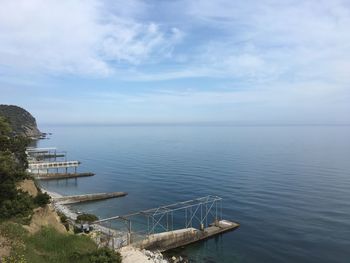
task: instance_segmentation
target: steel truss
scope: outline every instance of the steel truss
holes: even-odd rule
[[[132,242],[131,237],[139,232],[131,232],[131,226],[133,221],[136,221],[136,217],[142,217],[148,222],[144,224],[143,232],[147,235],[168,231],[172,231],[176,229],[194,227],[198,227],[202,230],[210,224],[222,219],[222,198],[216,196],[208,195],[208,196],[162,206],[155,208],[141,211],[121,216],[116,216],[96,221],[94,224],[100,224],[110,222],[114,220],[122,220],[127,225],[128,237],[128,245]]]

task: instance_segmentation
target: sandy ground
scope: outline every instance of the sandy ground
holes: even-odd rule
[[[145,250],[141,250],[134,248],[130,246],[126,246],[119,250],[122,256],[122,262],[125,263],[168,263],[163,257],[161,253],[155,253]]]
[[[44,226],[50,226],[54,227],[58,231],[65,234],[66,230],[65,227],[61,223],[59,218],[56,212],[52,206],[49,205],[44,207],[40,207],[35,209],[29,226],[24,226],[30,233],[34,233],[40,230]],[[33,180],[27,179],[18,183],[17,187],[23,191],[28,193],[34,197],[38,194],[38,190]]]
[[[51,205],[47,205],[47,206],[34,209],[34,213],[32,217],[32,219],[29,226],[24,226],[29,232],[30,233],[35,233],[40,230],[43,226],[49,226],[55,228],[58,232],[63,233],[67,233],[66,229],[60,221],[60,219],[56,212]]]
[[[28,192],[31,196],[35,197],[38,193],[38,191],[35,185],[33,180],[29,179],[27,179],[18,183],[17,188],[23,190],[21,191]]]
[[[4,257],[9,256],[11,249],[11,242],[7,239],[4,237],[3,238],[0,234],[0,261],[1,263],[1,258]]]

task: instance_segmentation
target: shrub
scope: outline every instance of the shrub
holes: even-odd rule
[[[122,262],[122,258],[120,254],[113,251],[107,248],[101,248],[97,250],[91,253],[91,254],[89,257],[89,262],[94,263],[120,263]]]
[[[98,217],[92,214],[80,214],[82,215],[78,215],[76,221],[76,222],[80,223],[82,222],[86,222],[90,223],[95,221],[98,220]]]
[[[19,192],[15,194],[12,198],[7,200],[3,200],[0,204],[0,220],[14,218],[12,219],[16,218],[20,220],[25,218],[29,218],[32,214],[32,210],[34,207],[33,199],[32,198],[29,194],[19,191]]]
[[[69,223],[67,219],[68,219],[66,215],[60,212],[58,212],[58,215],[60,219],[60,221],[65,227],[68,232],[69,230]]]
[[[50,196],[46,193],[39,192],[35,198],[34,199],[35,204],[40,205],[38,206],[43,207],[50,202]]]
[[[71,254],[69,258],[71,262],[81,262],[81,261],[86,259],[89,263],[120,263],[122,262],[122,258],[119,252],[115,252],[112,250],[108,248],[99,248],[90,253],[84,253],[78,252],[76,251]]]
[[[67,216],[64,214],[60,212],[58,212],[58,215],[60,218],[61,223],[66,223],[67,221]]]

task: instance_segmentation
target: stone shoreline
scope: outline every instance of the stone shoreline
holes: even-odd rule
[[[135,248],[131,246],[126,246],[118,250],[123,258],[123,263],[169,263],[163,256],[160,252],[153,252],[146,250],[142,250]],[[41,187],[42,192],[46,192],[50,196],[52,200],[52,204],[55,210],[63,214],[68,218],[72,220],[76,220],[78,214],[70,209],[67,205],[62,204],[59,202],[55,202],[55,198],[59,198],[64,196],[55,192],[49,191]]]

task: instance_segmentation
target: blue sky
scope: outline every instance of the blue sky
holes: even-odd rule
[[[350,0],[344,0],[172,0],[84,1],[0,0],[0,103],[21,105],[34,114],[39,123],[103,123],[226,122],[244,124],[350,124]]]

